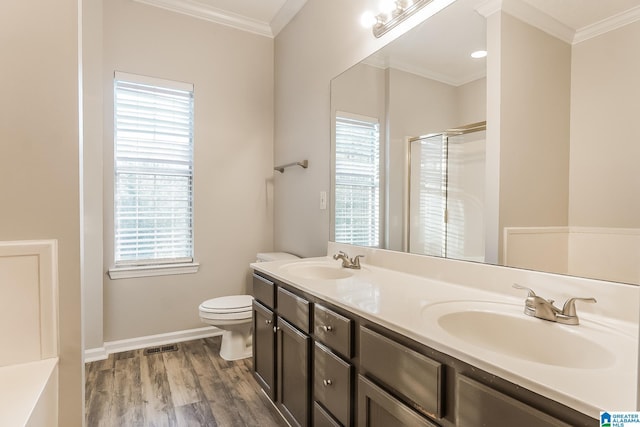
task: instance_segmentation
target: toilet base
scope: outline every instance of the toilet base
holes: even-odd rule
[[[247,358],[252,356],[252,342],[249,328],[247,328],[228,330],[223,330],[220,352],[220,355],[224,360],[231,361]]]

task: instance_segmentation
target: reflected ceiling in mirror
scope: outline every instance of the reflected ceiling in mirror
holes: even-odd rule
[[[420,25],[384,47],[363,61],[363,63],[384,69],[389,68],[400,70],[456,86],[484,77],[486,73],[485,60],[473,60],[470,56],[473,52],[486,49],[486,32],[485,19],[473,9],[478,0],[458,0]],[[464,27],[464,31],[455,30]]]

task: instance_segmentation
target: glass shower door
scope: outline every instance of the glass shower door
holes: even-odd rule
[[[446,256],[447,234],[446,214],[447,192],[447,147],[445,134],[437,134],[411,142],[410,188],[409,205],[410,214],[409,229],[409,252],[414,253],[437,256]]]
[[[485,248],[484,235],[484,192],[485,170],[485,150],[486,130],[460,134],[443,133],[431,135],[412,140],[410,144],[409,205],[408,247],[411,253],[478,261],[483,261]]]

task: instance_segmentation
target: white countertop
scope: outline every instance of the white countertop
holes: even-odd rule
[[[564,328],[582,328],[608,341],[605,346],[615,358],[615,362],[605,368],[589,369],[563,367],[524,360],[472,345],[447,333],[428,314],[428,307],[451,301],[483,301],[523,308],[525,294],[517,298],[510,292],[499,293],[491,290],[450,283],[428,277],[362,263],[363,268],[350,277],[333,280],[303,278],[290,273],[291,260],[250,264],[254,269],[404,335],[414,340],[577,410],[597,419],[600,411],[635,411],[636,405],[638,333],[638,324],[627,319],[614,318],[579,310],[580,325],[572,326],[549,322],[547,327]],[[319,263],[340,264],[329,257],[301,259],[292,263]],[[615,328],[616,334],[606,334],[607,328]]]

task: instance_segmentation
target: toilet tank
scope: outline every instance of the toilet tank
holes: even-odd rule
[[[299,259],[299,257],[295,255],[289,253],[283,252],[267,252],[263,253],[258,253],[256,257],[256,262],[263,262],[274,261],[285,260],[289,259],[290,260]]]

